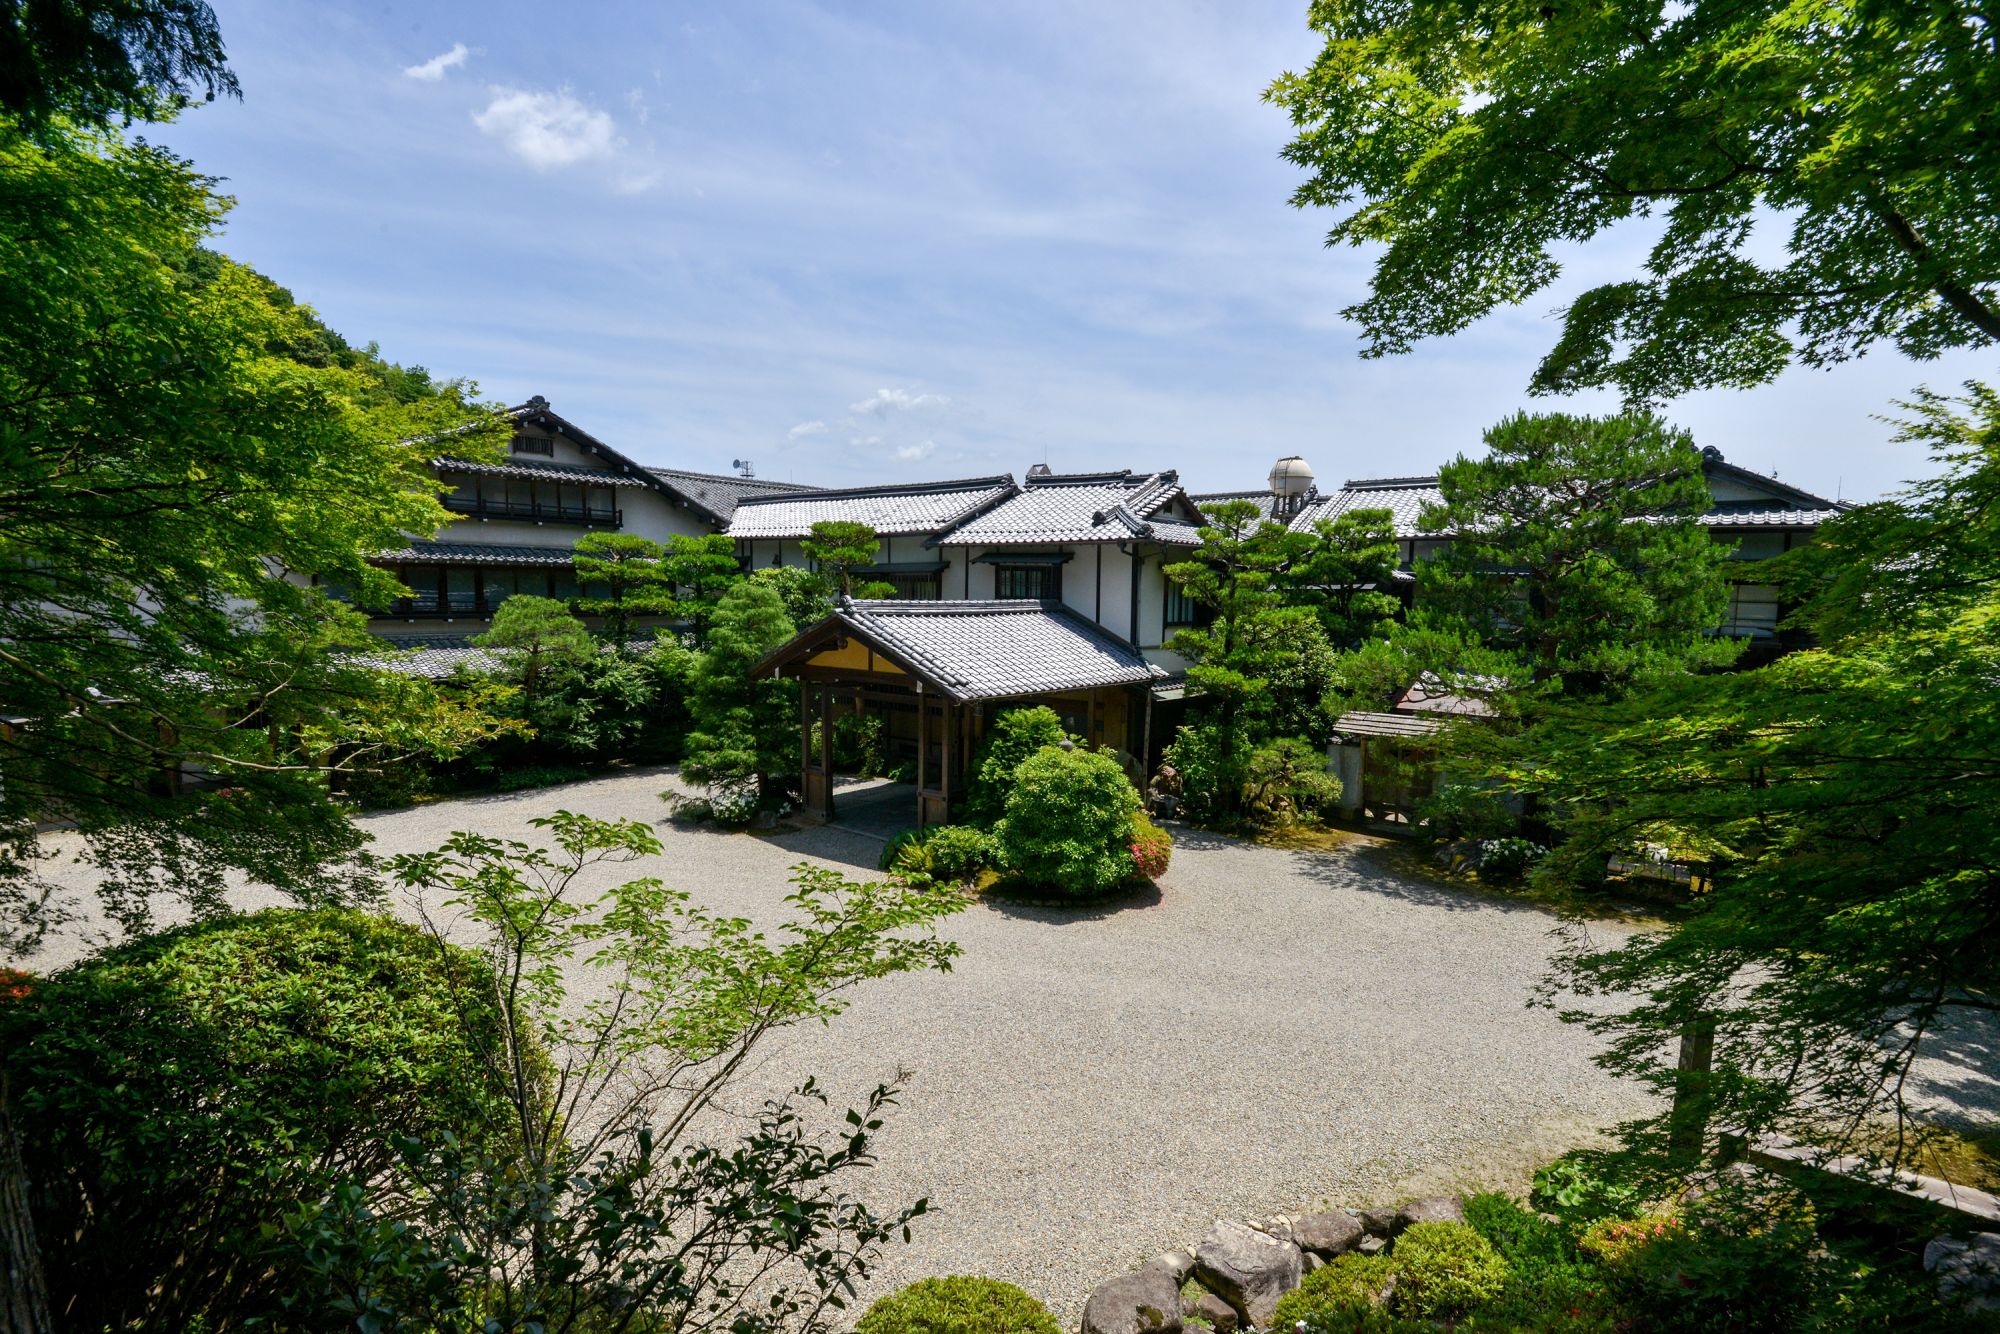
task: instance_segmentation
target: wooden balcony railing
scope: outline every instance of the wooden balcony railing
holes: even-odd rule
[[[524,501],[447,495],[442,498],[443,507],[454,513],[487,518],[500,518],[614,528],[622,527],[622,511],[615,507],[530,500]]]

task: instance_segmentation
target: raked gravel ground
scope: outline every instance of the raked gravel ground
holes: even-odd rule
[[[808,1073],[852,1099],[903,1069],[910,1073],[865,1192],[884,1203],[927,1195],[935,1210],[879,1268],[877,1289],[934,1273],[980,1273],[1022,1284],[1072,1325],[1091,1286],[1165,1248],[1195,1240],[1217,1216],[1259,1216],[1323,1202],[1367,1204],[1433,1186],[1516,1180],[1525,1167],[1640,1109],[1638,1094],[1589,1063],[1595,1040],[1525,1003],[1553,947],[1546,913],[1393,875],[1358,842],[1329,852],[1297,852],[1186,834],[1157,893],[1087,911],[984,901],[949,919],[944,931],[964,948],[952,972],[883,979],[854,993],[852,1007],[828,1027],[793,1031],[769,1048],[753,1078],[774,1090]],[[723,834],[670,825],[658,796],[668,776],[650,770],[547,791],[458,801],[366,818],[378,852],[429,849],[455,828],[526,838],[529,818],[559,808],[658,822],[665,855],[620,874],[658,874],[716,909],[777,923],[789,865],[806,858],[872,871],[881,842],[834,826],[769,835]],[[60,945],[32,965],[60,962]]]

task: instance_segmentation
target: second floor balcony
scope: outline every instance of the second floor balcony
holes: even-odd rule
[[[622,510],[612,505],[597,505],[585,501],[546,499],[514,499],[448,494],[440,498],[444,508],[453,513],[482,518],[613,528],[622,528]]]

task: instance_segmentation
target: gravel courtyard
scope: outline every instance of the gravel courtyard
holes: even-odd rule
[[[1202,1232],[1214,1217],[1262,1215],[1320,1202],[1363,1203],[1426,1187],[1501,1179],[1639,1108],[1637,1094],[1590,1065],[1593,1039],[1524,1003],[1552,947],[1547,914],[1394,876],[1351,848],[1303,854],[1194,834],[1184,836],[1158,894],[1084,911],[982,901],[945,925],[964,952],[951,974],[898,977],[867,985],[832,1026],[793,1031],[768,1049],[752,1080],[773,1090],[813,1072],[839,1096],[858,1098],[879,1081],[910,1072],[865,1193],[885,1203],[928,1195],[935,1211],[880,1267],[878,1289],[932,1273],[975,1272],[1020,1283],[1071,1324],[1093,1283]],[[657,823],[667,850],[657,863],[618,868],[620,875],[656,874],[713,907],[773,924],[782,919],[787,867],[806,858],[873,872],[880,840],[834,827],[757,836],[674,827],[658,797],[668,775],[637,772],[559,789],[446,803],[366,818],[378,852],[428,849],[454,828],[529,838],[528,819],[561,808]]]

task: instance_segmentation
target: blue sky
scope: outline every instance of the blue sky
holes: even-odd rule
[[[1559,290],[1403,358],[1366,362],[1339,310],[1362,294],[1370,257],[1321,244],[1331,218],[1292,210],[1284,118],[1259,98],[1271,78],[1315,50],[1301,1],[1229,4],[502,4],[310,5],[297,0],[215,0],[244,100],[200,108],[149,134],[225,180],[238,202],[221,247],[287,285],[347,336],[513,403],[538,392],[579,424],[648,463],[721,471],[747,456],[762,476],[834,485],[1014,471],[1045,460],[1060,469],[1176,467],[1194,490],[1258,486],[1277,455],[1303,453],[1325,479],[1429,472],[1518,407],[1566,293],[1629,268],[1641,239],[1617,236],[1571,256]],[[1990,354],[1917,365],[1880,352],[1830,373],[1797,370],[1766,390],[1691,395],[1667,414],[1735,461],[1850,500],[1876,495],[1926,467],[1874,417],[1920,382],[1945,387],[1994,369]]]

